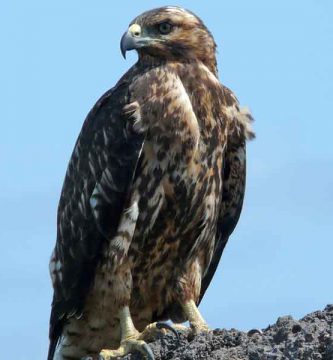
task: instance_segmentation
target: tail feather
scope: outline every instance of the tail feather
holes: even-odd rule
[[[53,360],[58,341],[58,339],[51,339],[50,342],[48,353],[47,360]]]
[[[57,346],[62,333],[63,328],[64,324],[64,318],[59,318],[59,317],[56,313],[54,308],[52,305],[52,309],[50,319],[49,340],[50,341],[49,346],[47,360],[54,360],[54,357]]]

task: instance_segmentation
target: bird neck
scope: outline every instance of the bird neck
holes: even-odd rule
[[[190,63],[198,63],[198,59],[191,59],[191,58],[183,60],[178,58],[173,59],[169,59],[158,57],[152,56],[146,53],[139,53],[138,65],[144,67],[152,67],[164,65],[168,63],[185,63],[183,64]],[[217,65],[215,54],[211,55],[207,54],[201,58],[199,62],[203,63],[216,77],[218,76]]]

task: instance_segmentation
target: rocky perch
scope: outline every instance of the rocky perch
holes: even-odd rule
[[[252,330],[246,333],[235,329],[228,330],[222,329],[217,329],[207,334],[201,334],[191,338],[182,333],[178,342],[173,335],[167,335],[158,339],[150,344],[156,360],[193,360],[200,359],[223,360],[280,360],[284,359],[293,360],[333,360],[333,305],[328,305],[324,310],[311,313],[298,321],[289,316],[280,317],[275,324],[261,330]],[[133,354],[124,358],[128,360],[142,360],[141,355]]]

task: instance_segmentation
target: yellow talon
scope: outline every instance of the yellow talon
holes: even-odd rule
[[[154,360],[154,356],[152,351],[144,340],[147,339],[149,340],[154,338],[159,332],[164,334],[166,330],[169,330],[176,334],[178,339],[178,334],[170,325],[163,323],[157,323],[149,324],[141,333],[137,331],[132,321],[131,314],[130,316],[129,308],[126,306],[120,310],[120,314],[121,340],[119,348],[114,350],[104,349],[99,353],[99,360],[109,360],[124,356],[134,351],[139,351],[149,359],[147,360]]]

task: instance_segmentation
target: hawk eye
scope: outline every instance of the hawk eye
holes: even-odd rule
[[[164,34],[169,34],[171,31],[173,27],[169,22],[165,22],[158,24],[158,30],[161,34],[166,35]]]

